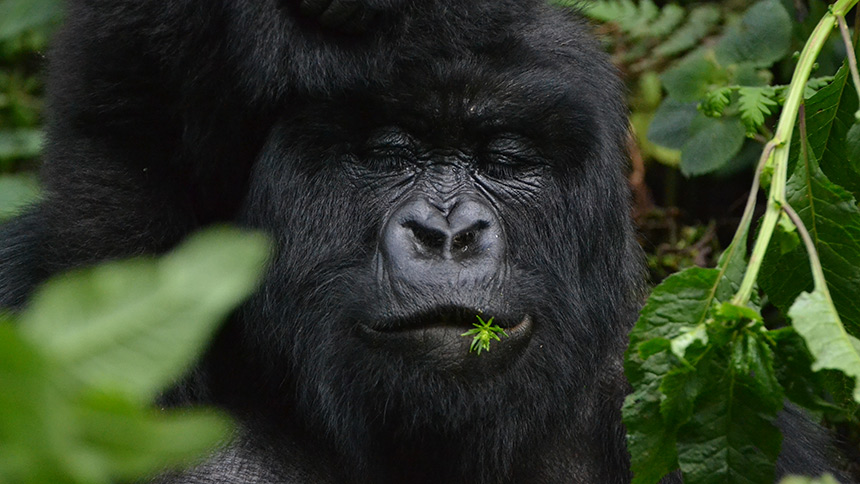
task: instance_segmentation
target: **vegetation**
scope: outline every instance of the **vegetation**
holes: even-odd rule
[[[231,423],[223,414],[204,409],[156,410],[150,406],[162,390],[178,380],[200,353],[223,318],[255,288],[269,250],[267,241],[261,235],[220,228],[195,235],[166,257],[115,262],[62,275],[42,286],[21,315],[0,317],[0,482],[11,484],[100,484],[133,479],[165,470],[165,466],[188,464],[227,438]]]
[[[686,9],[670,4],[660,8],[650,0],[594,2],[586,12],[594,18],[614,21],[624,35],[657,45],[630,65],[634,75],[641,66],[666,66],[660,74],[642,71],[640,82],[661,84],[666,93],[653,113],[634,113],[637,133],[648,137],[643,150],[658,162],[674,164],[687,176],[743,169],[759,153],[748,200],[735,235],[713,269],[693,267],[667,278],[653,291],[632,333],[624,367],[634,390],[623,407],[636,483],[657,483],[661,477],[680,467],[687,483],[771,483],[782,436],[773,423],[785,399],[842,425],[846,432],[856,432],[860,416],[860,305],[860,211],[856,202],[860,183],[860,83],[855,56],[856,32],[852,40],[845,17],[857,0],[838,0],[824,12],[806,40],[788,84],[779,84],[779,62],[785,62],[792,46],[794,6],[774,0],[759,0],[732,20],[732,10],[707,5]],[[817,59],[840,50],[828,38],[838,23],[846,59],[835,73],[823,72]],[[768,190],[750,253],[748,243],[760,185]],[[690,25],[714,27],[722,15],[727,19],[720,32],[707,40]],[[686,22],[671,34],[665,25]],[[677,59],[665,59],[685,50],[690,49]],[[771,118],[780,113],[773,132]]]
[[[482,351],[490,351],[490,344],[492,340],[501,341],[500,335],[508,337],[503,328],[497,325],[493,324],[494,316],[485,322],[480,315],[476,315],[478,322],[473,324],[474,328],[469,330],[460,336],[474,336],[470,348],[470,352],[476,352],[479,356]]]
[[[17,208],[34,199],[39,191],[32,171],[33,161],[39,154],[42,141],[41,123],[42,104],[41,51],[45,48],[52,28],[61,17],[60,2],[56,0],[4,0],[0,5],[0,221],[12,215]]]

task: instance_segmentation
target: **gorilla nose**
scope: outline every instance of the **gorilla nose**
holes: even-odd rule
[[[483,234],[490,225],[486,220],[477,220],[470,224],[463,227],[451,225],[445,220],[438,220],[439,216],[433,219],[420,221],[408,220],[401,225],[406,229],[404,235],[411,236],[416,254],[443,259],[453,259],[460,260],[471,257],[486,249],[481,243]],[[466,224],[473,220],[465,220]]]
[[[398,277],[417,282],[423,280],[430,284],[444,282],[463,282],[463,276],[483,280],[497,273],[500,267],[504,250],[504,241],[497,218],[492,210],[486,204],[470,199],[463,199],[447,205],[435,204],[425,200],[416,200],[405,204],[394,212],[385,228],[383,252],[390,265],[389,269],[395,272]]]

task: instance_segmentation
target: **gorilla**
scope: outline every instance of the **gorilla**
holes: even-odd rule
[[[625,176],[626,112],[617,75],[579,19],[535,0],[450,0],[72,0],[68,22],[51,56],[49,140],[43,170],[44,200],[0,230],[0,305],[19,308],[34,285],[58,270],[114,257],[164,251],[193,229],[220,220],[266,231],[275,242],[272,264],[257,294],[225,326],[193,373],[164,398],[164,405],[211,404],[227,410],[240,424],[234,439],[195,468],[154,477],[158,484],[263,483],[540,483],[625,484],[631,480],[620,407],[627,389],[620,361],[643,293],[639,251],[630,220]],[[812,426],[785,444],[779,472],[818,472],[827,469],[825,436]],[[480,316],[493,319],[507,334],[480,355],[469,351],[470,339],[462,336]],[[681,483],[677,474],[663,483]]]

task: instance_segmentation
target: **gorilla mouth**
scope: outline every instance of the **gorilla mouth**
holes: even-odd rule
[[[359,325],[361,337],[373,346],[410,354],[410,359],[415,359],[417,355],[424,355],[421,359],[433,362],[436,368],[455,369],[474,370],[475,366],[484,366],[488,365],[497,369],[499,365],[514,359],[530,340],[534,324],[531,316],[527,314],[520,317],[512,317],[505,315],[494,316],[493,323],[504,330],[505,335],[500,335],[500,341],[491,340],[490,349],[479,354],[469,350],[474,336],[462,334],[474,328],[478,320],[476,316],[481,316],[484,321],[490,320],[487,312],[461,307],[450,307],[423,312],[409,316],[395,318],[372,325],[364,324]]]

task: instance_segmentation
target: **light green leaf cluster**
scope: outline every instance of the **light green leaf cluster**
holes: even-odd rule
[[[475,315],[479,322],[473,324],[474,328],[462,334],[461,336],[473,336],[473,340],[470,346],[470,352],[476,352],[479,356],[482,351],[490,351],[490,344],[492,340],[501,341],[500,335],[507,336],[503,328],[493,324],[494,316],[485,322],[480,315]]]
[[[776,93],[774,88],[769,86],[763,86],[759,87],[738,87],[740,117],[747,129],[747,133],[756,133],[764,124],[766,117],[772,114],[774,107],[778,105],[777,101],[774,99]]]
[[[0,482],[11,484],[95,484],[138,479],[173,466],[191,462],[226,438],[231,425],[223,415],[207,410],[158,411],[149,407],[157,394],[178,379],[228,312],[254,289],[269,252],[267,240],[260,235],[217,228],[192,238],[162,259],[116,262],[63,275],[49,281],[13,324],[10,316],[0,317],[0,447]]]

